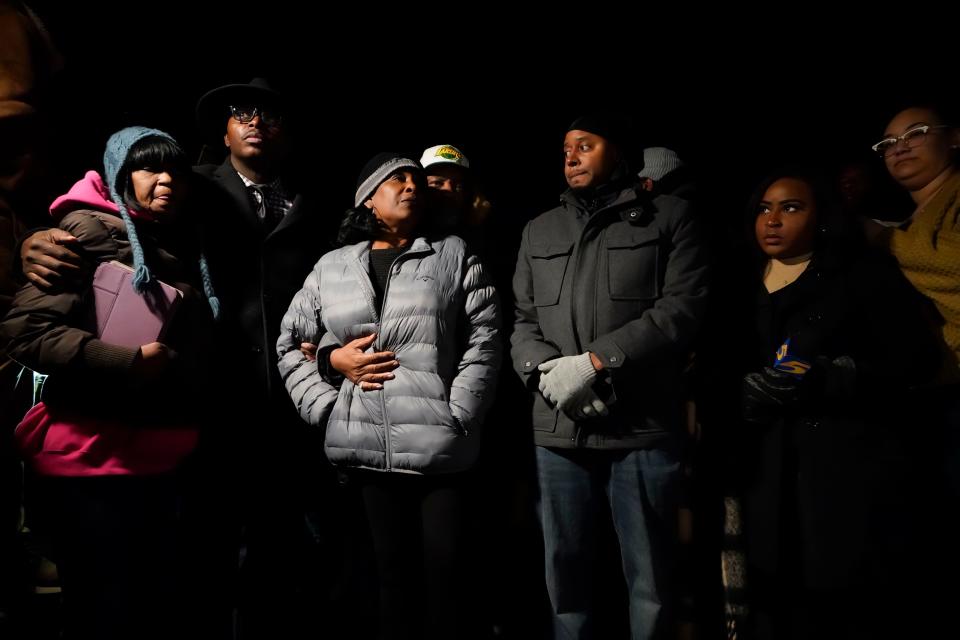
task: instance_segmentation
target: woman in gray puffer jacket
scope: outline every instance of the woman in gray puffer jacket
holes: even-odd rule
[[[310,425],[325,428],[325,452],[335,466],[362,470],[351,474],[360,486],[376,549],[381,585],[381,624],[392,633],[452,637],[468,623],[459,610],[463,593],[457,584],[467,509],[464,492],[464,474],[476,461],[484,413],[491,403],[501,354],[497,295],[481,265],[458,236],[434,238],[425,232],[425,183],[420,163],[395,153],[375,155],[359,176],[355,205],[340,230],[343,247],[320,258],[283,318],[277,349],[281,376],[302,418]],[[302,342],[318,343],[316,363],[300,350]],[[430,603],[427,624],[416,615],[426,601]],[[416,576],[423,578],[425,593],[418,593]]]

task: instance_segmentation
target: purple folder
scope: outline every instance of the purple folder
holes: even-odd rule
[[[133,269],[121,263],[112,261],[99,264],[95,274],[93,284],[97,329],[97,334],[102,341],[112,344],[134,348],[153,342],[162,341],[166,329],[182,297],[182,292],[160,281],[143,295],[134,291],[132,285]]]

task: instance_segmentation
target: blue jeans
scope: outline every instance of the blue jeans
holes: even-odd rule
[[[544,538],[547,587],[551,604],[555,638],[582,640],[593,637],[592,601],[594,590],[592,582],[601,500],[607,499],[620,546],[623,570],[628,589],[632,640],[648,640],[667,627],[671,600],[668,581],[675,554],[681,466],[679,452],[673,449],[619,450],[565,450],[536,447],[537,471],[540,493],[539,512]]]

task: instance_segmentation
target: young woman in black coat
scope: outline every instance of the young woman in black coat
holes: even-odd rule
[[[933,375],[938,364],[936,347],[921,318],[915,293],[890,260],[869,253],[853,233],[845,232],[831,195],[816,178],[799,171],[782,171],[764,180],[755,191],[748,210],[752,239],[750,257],[731,288],[728,344],[739,383],[740,406],[731,413],[729,424],[743,508],[749,600],[757,637],[777,638],[878,637],[896,628],[896,607],[884,607],[903,595],[897,585],[907,574],[912,468],[911,445],[924,437],[909,403],[910,389]]]

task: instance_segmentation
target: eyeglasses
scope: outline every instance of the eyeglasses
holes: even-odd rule
[[[245,124],[250,123],[253,119],[259,115],[261,121],[264,125],[272,127],[278,126],[282,123],[283,115],[274,111],[256,106],[247,105],[235,106],[230,105],[229,109],[233,118],[239,122]]]
[[[882,140],[871,147],[877,153],[885,157],[891,154],[896,148],[901,141],[905,144],[907,148],[914,148],[920,146],[926,138],[927,133],[931,130],[950,128],[948,125],[920,125],[905,132],[901,135],[888,138]]]

